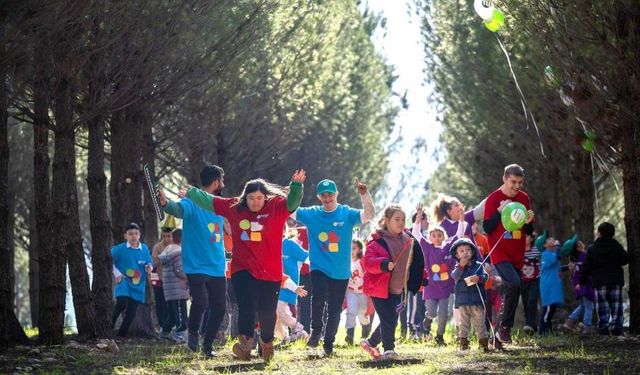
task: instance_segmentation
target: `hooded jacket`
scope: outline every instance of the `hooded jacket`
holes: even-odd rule
[[[481,263],[476,260],[478,250],[475,244],[470,240],[466,238],[462,238],[455,241],[451,247],[451,255],[457,262],[451,275],[455,282],[454,295],[455,293],[455,307],[478,305],[483,305],[483,300],[487,301],[484,284],[488,279],[488,275],[484,270]],[[456,255],[456,250],[461,245],[468,245],[472,251],[470,263],[464,266],[460,265],[458,257]],[[476,284],[469,286],[465,283],[465,278],[476,274],[480,278]]]
[[[624,286],[624,276],[622,266],[628,264],[628,254],[620,244],[614,238],[597,238],[592,245],[590,245],[587,251],[587,257],[580,276],[580,285],[586,285],[590,276],[593,287],[597,288],[603,286],[612,286],[616,285],[620,286]]]

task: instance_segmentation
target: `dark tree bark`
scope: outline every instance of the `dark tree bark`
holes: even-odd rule
[[[7,75],[4,66],[0,64],[0,188],[0,352],[10,346],[19,343],[27,343],[28,340],[13,310],[13,295],[11,285],[11,258],[9,238],[9,223],[11,219],[8,205],[9,193],[8,189],[9,155],[8,132],[8,100],[6,82]],[[0,52],[4,51],[3,47]]]
[[[107,194],[106,177],[104,173],[105,163],[104,143],[105,123],[103,116],[98,116],[88,120],[89,139],[88,174],[87,179],[89,195],[90,215],[90,227],[92,239],[92,252],[93,278],[92,291],[95,307],[95,317],[96,335],[100,337],[111,337],[111,319],[113,307],[113,292],[112,260],[110,250],[113,244],[113,239],[111,231],[111,224],[108,217],[107,204]]]
[[[595,199],[594,195],[593,174],[591,163],[590,154],[585,152],[580,152],[576,157],[575,167],[572,174],[573,180],[576,186],[575,203],[573,204],[574,214],[575,231],[579,236],[582,241],[586,244],[593,242],[594,238],[594,203]]]

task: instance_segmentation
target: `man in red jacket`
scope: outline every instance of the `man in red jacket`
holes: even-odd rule
[[[487,234],[489,246],[493,250],[489,258],[503,281],[502,299],[503,303],[500,310],[499,326],[495,339],[502,343],[511,343],[510,331],[512,327],[520,293],[520,273],[524,262],[525,242],[526,234],[531,234],[533,230],[532,222],[535,214],[530,208],[529,196],[522,189],[524,178],[524,171],[522,167],[516,164],[512,164],[505,167],[503,177],[503,185],[488,196],[485,205],[483,226]],[[528,219],[523,227],[513,232],[506,231],[501,221],[501,211],[509,202],[518,202],[524,205],[528,211]]]

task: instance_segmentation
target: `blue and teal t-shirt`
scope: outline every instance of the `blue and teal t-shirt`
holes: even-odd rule
[[[178,204],[182,206],[183,231],[182,242],[182,251],[183,269],[186,274],[203,274],[214,277],[224,277],[226,261],[225,257],[223,228],[224,222],[224,218],[209,211],[201,209],[188,199],[183,199]]]
[[[307,226],[309,246],[310,271],[319,270],[331,278],[342,280],[350,279],[351,273],[351,251],[352,231],[354,226],[361,223],[361,211],[339,203],[333,212],[325,212],[321,206],[299,208],[296,213],[296,220],[303,223]]]
[[[111,253],[113,260],[113,264],[122,275],[122,280],[115,285],[114,293],[115,297],[129,297],[144,304],[146,282],[147,274],[145,270],[145,265],[152,265],[153,263],[148,247],[145,244],[141,243],[139,248],[131,248],[126,241],[115,246],[111,249]]]
[[[303,262],[308,258],[309,253],[305,250],[296,242],[290,239],[283,239],[283,257],[282,255],[283,262],[283,272],[290,277],[291,280],[297,284],[299,283],[299,272],[302,261]],[[297,295],[292,291],[287,289],[281,288],[279,296],[279,300],[286,302],[293,305],[297,305]]]

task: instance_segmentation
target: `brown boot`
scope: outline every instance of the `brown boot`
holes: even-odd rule
[[[480,349],[484,352],[489,352],[489,339],[487,338],[481,338],[483,339],[479,339],[479,345]]]
[[[233,352],[240,360],[247,361],[251,360],[251,351],[253,347],[253,338],[248,338],[244,335],[238,335],[238,342],[233,345],[232,350]]]
[[[458,339],[459,345],[460,350],[469,350],[469,342],[468,338],[459,337]]]
[[[266,363],[269,363],[272,359],[274,355],[274,351],[273,342],[265,343],[260,339],[259,341],[261,348],[261,355],[263,359]]]
[[[575,332],[579,331],[578,327],[576,325],[576,321],[571,319],[566,319],[563,325],[561,326],[566,330],[571,332]]]

